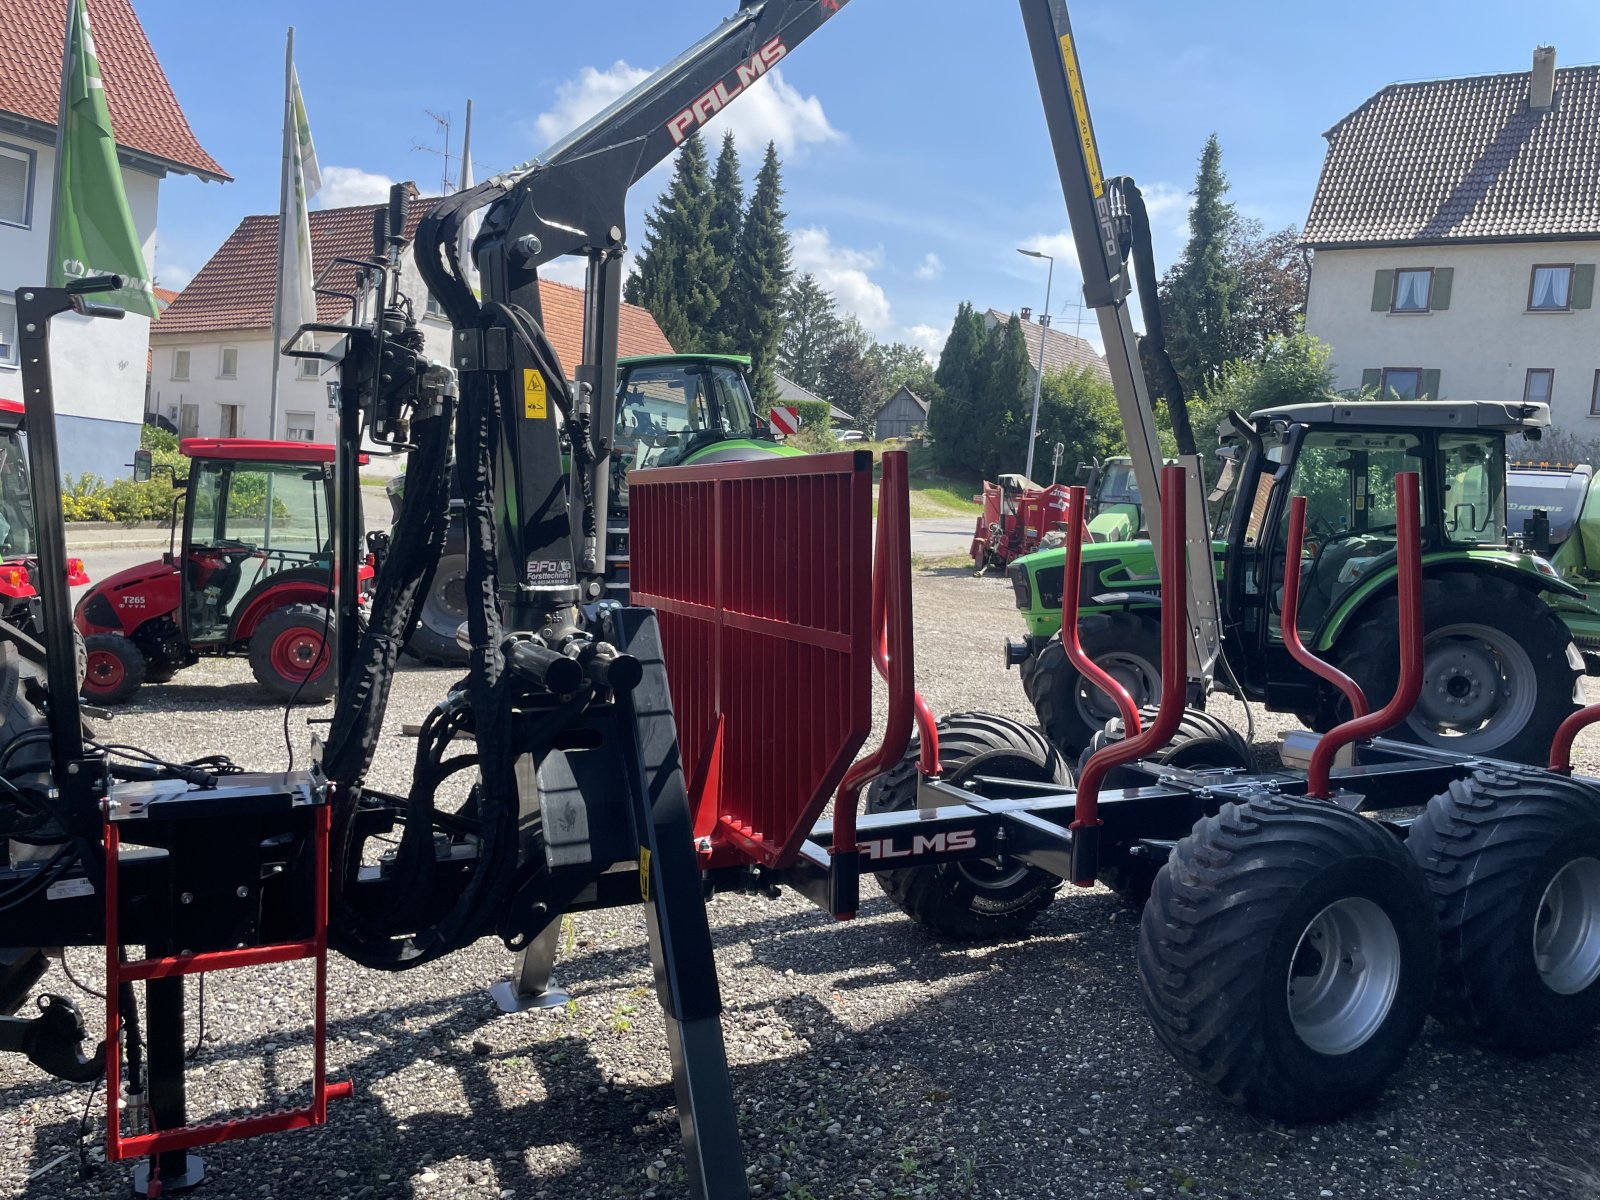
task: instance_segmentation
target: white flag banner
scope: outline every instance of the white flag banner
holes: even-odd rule
[[[320,170],[296,70],[290,65],[285,142],[289,166],[288,211],[284,213],[280,242],[279,282],[283,334],[288,337],[301,325],[317,319],[314,285],[314,269],[309,224],[309,201],[322,189]]]
[[[464,280],[475,296],[480,294],[479,276],[471,252],[471,245],[480,227],[480,213],[474,212],[467,218],[462,228],[460,248]],[[459,186],[459,190],[466,191],[474,186],[474,181],[471,154],[472,102],[469,98],[467,103]]]

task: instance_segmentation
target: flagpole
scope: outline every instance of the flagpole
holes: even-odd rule
[[[472,124],[473,102],[469,97],[466,102],[466,112],[461,155],[460,159],[463,169],[458,176],[458,190],[463,190],[470,184],[466,172],[470,164],[470,151]]]
[[[61,67],[61,78],[53,178],[52,207],[47,247],[46,287],[57,284],[58,221],[56,215],[61,203],[65,169],[65,138],[69,101],[70,75],[72,64],[71,51],[75,20],[79,0],[67,0],[66,7],[67,11]]]
[[[282,355],[280,351],[284,338],[283,322],[285,266],[289,245],[289,199],[291,187],[293,119],[292,78],[294,38],[294,27],[288,27],[285,58],[284,114],[279,219],[279,234],[274,311],[272,332],[270,420],[267,435],[270,440],[277,437],[279,418],[279,386]]]

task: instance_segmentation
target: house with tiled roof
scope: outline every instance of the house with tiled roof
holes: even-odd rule
[[[1530,71],[1389,85],[1326,131],[1327,152],[1302,239],[1315,253],[1307,307],[1307,329],[1332,345],[1337,387],[1378,389],[1404,397],[1548,401],[1556,426],[1585,437],[1600,436],[1600,315],[1593,306],[1596,263],[1600,263],[1600,65],[1557,68],[1554,48],[1539,47]]]
[[[1021,327],[1027,347],[1030,388],[1037,373],[1043,338],[1043,374],[1048,377],[1062,371],[1088,369],[1103,381],[1110,383],[1110,372],[1104,360],[1087,340],[1074,334],[1068,334],[1051,327],[1042,313],[1035,321],[1030,309],[1024,308],[1021,313]],[[990,308],[984,315],[985,331],[1008,324],[1013,314]]]
[[[303,358],[281,367],[279,428],[271,429],[272,330],[279,217],[273,214],[245,217],[166,310],[150,334],[153,353],[150,405],[153,416],[172,423],[183,436],[238,436],[333,442],[336,421],[328,403],[326,364]],[[348,304],[335,293],[351,291],[353,269],[334,259],[371,256],[374,221],[383,204],[315,210],[309,214],[314,273],[322,287],[318,297],[318,320],[335,323],[349,318]],[[583,291],[554,281],[540,280],[544,323],[565,369],[572,373],[581,358]],[[431,357],[449,361],[450,325],[433,303],[406,247],[402,257],[401,291],[412,299]],[[623,303],[618,330],[620,356],[671,353],[671,345],[647,309]],[[409,240],[428,208],[426,199],[409,204],[406,236]]]
[[[7,0],[0,28],[0,399],[21,400],[14,295],[17,287],[44,282],[50,232],[65,9],[60,0]],[[117,141],[125,191],[147,262],[153,264],[160,184],[170,175],[186,175],[210,182],[228,182],[228,173],[198,142],[129,0],[92,0],[90,8],[105,95]],[[144,403],[150,320],[131,313],[121,322],[58,319],[52,337],[61,457],[66,473],[90,471],[109,477],[126,474],[138,437]]]

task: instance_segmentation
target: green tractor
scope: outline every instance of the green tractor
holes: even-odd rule
[[[1353,677],[1377,705],[1394,692],[1397,657],[1394,479],[1396,472],[1421,469],[1423,481],[1425,680],[1422,697],[1408,721],[1391,735],[1451,750],[1529,761],[1544,759],[1559,722],[1572,712],[1583,661],[1556,609],[1584,598],[1546,559],[1507,537],[1506,442],[1512,435],[1537,434],[1550,422],[1547,406],[1521,403],[1412,401],[1330,402],[1260,410],[1247,420],[1233,414],[1222,430],[1222,471],[1212,493],[1222,652],[1213,685],[1323,731],[1345,716],[1341,695],[1292,660],[1279,629],[1289,497],[1306,495],[1309,515],[1298,628],[1306,645]],[[1154,554],[1148,541],[1094,543],[1084,548],[1079,627],[1083,646],[1143,705],[1159,696],[1158,600]],[[1066,752],[1077,753],[1117,710],[1067,662],[1059,637],[1063,551],[1043,550],[1014,562],[1009,573],[1028,636],[1007,646],[1007,665],[1020,665],[1027,694],[1049,739]]]
[[[1508,472],[1508,506],[1513,530],[1521,530],[1524,545],[1549,559],[1562,580],[1583,591],[1581,595],[1558,594],[1550,597],[1551,605],[1567,626],[1593,673],[1600,673],[1600,486],[1590,465],[1560,464],[1544,461],[1514,462]]]
[[[619,359],[618,396],[606,553],[608,598],[626,601],[628,570],[627,472],[635,469],[713,463],[802,453],[775,440],[766,421],[756,414],[746,375],[752,361],[747,355],[667,354]],[[457,631],[466,618],[465,574],[466,556],[465,533],[458,516],[453,516],[437,571],[407,649],[416,658],[445,665],[465,664],[468,654],[457,642]],[[396,479],[387,490],[397,520],[403,498],[402,480]]]

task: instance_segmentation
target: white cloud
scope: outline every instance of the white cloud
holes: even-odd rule
[[[331,165],[322,168],[323,186],[315,198],[318,208],[338,208],[386,202],[394,181],[388,176],[368,172],[356,167]]]
[[[706,126],[703,134],[712,146],[728,128],[747,157],[757,155],[768,141],[775,142],[781,155],[790,156],[799,146],[843,140],[844,135],[832,126],[817,95],[806,96],[783,79],[781,71],[774,68]],[[555,107],[538,115],[533,125],[544,146],[549,146],[648,77],[650,72],[619,60],[606,69],[585,66],[576,77],[557,86]]]
[[[1053,257],[1058,268],[1070,267],[1077,269],[1076,245],[1070,229],[1052,233],[1036,233],[1015,243],[1019,249],[1034,250]],[[1007,260],[1014,267],[1027,268],[1031,265],[1012,252]]]
[[[185,266],[164,262],[158,264],[155,282],[160,286],[180,292],[193,278],[194,272]]]
[[[937,254],[929,252],[924,257],[921,263],[914,272],[915,278],[929,281],[937,279],[943,274],[944,264]]]
[[[538,268],[540,278],[582,289],[586,284],[587,264],[585,259],[570,255],[554,259]]]
[[[1171,232],[1185,232],[1187,228],[1188,214],[1194,199],[1188,190],[1172,184],[1159,182],[1140,186],[1153,229],[1164,229]]]
[[[835,245],[826,229],[808,226],[792,233],[792,263],[795,275],[812,274],[823,288],[831,292],[841,312],[855,315],[869,332],[883,336],[893,327],[891,305],[882,287],[868,273],[882,266],[883,256],[881,250],[866,251]]]
[[[920,347],[926,351],[931,361],[937,364],[944,344],[948,337],[949,331],[948,327],[942,328],[926,324],[915,324],[905,328],[903,336],[905,341],[912,345]]]

